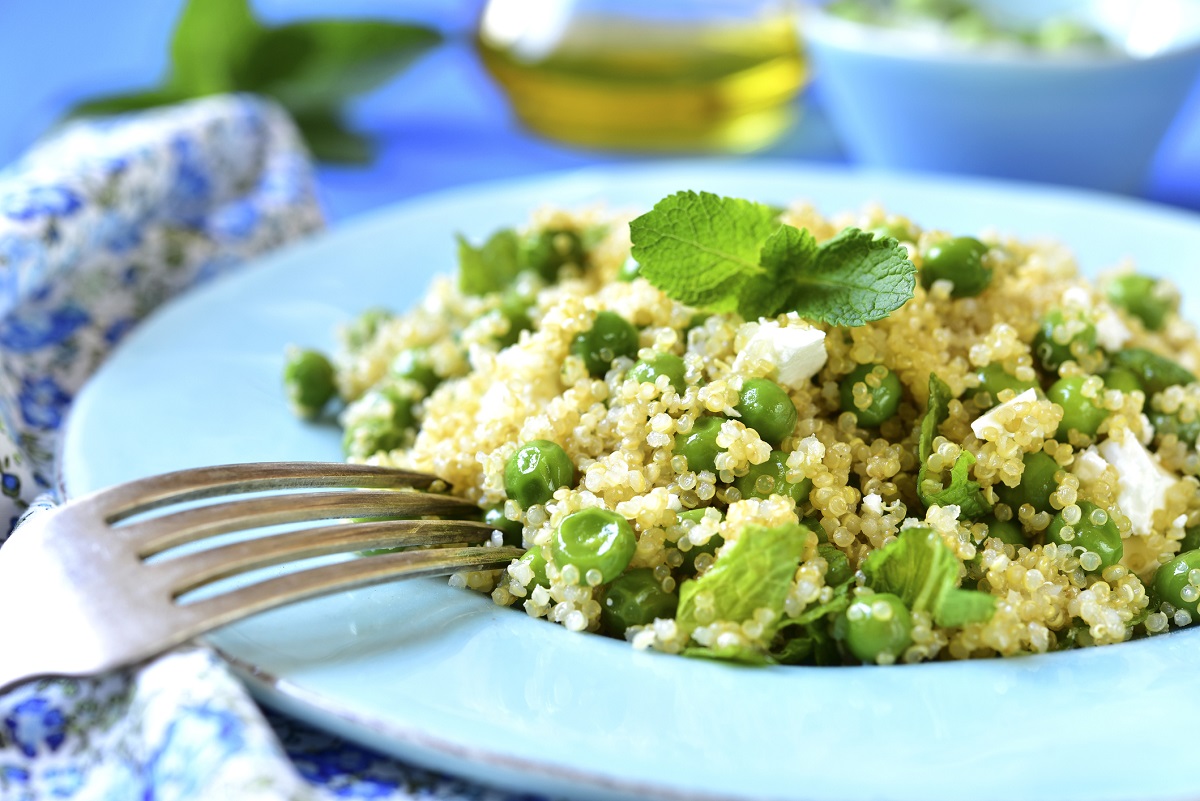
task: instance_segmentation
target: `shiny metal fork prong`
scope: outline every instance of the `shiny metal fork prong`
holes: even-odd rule
[[[491,538],[491,528],[469,520],[392,520],[314,527],[221,545],[188,554],[165,554],[147,563],[141,545],[171,543],[280,520],[251,505],[263,500],[258,498],[203,507],[239,516],[239,524],[222,526],[213,518],[195,517],[196,508],[152,518],[192,527],[186,537],[174,537],[167,529],[137,530],[145,521],[129,521],[113,528],[112,521],[175,502],[281,487],[372,487],[435,486],[437,478],[379,467],[275,463],[182,471],[95,493],[29,519],[0,550],[0,691],[29,678],[54,675],[86,675],[137,663],[221,625],[296,600],[393,579],[504,567],[524,551],[509,547],[428,547],[347,560],[276,576],[204,598],[180,603],[179,593],[225,576],[310,556],[414,543],[468,542]],[[380,516],[394,513],[394,506],[379,506],[379,498],[362,505],[377,490],[331,490],[325,493],[290,493],[273,497],[292,510],[286,520],[315,520],[329,515]],[[406,496],[406,511],[417,517],[476,508],[450,496],[395,489],[382,495]],[[314,496],[359,496],[358,500],[340,500],[316,514],[303,505],[324,503]],[[319,541],[327,533],[333,541]]]
[[[106,511],[108,523],[115,523],[131,516],[165,506],[214,497],[280,489],[329,488],[385,489],[404,487],[425,490],[442,481],[433,475],[394,468],[382,469],[376,466],[335,462],[265,462],[186,469],[130,481],[80,497],[77,502],[94,502]]]
[[[177,597],[212,582],[253,570],[303,559],[342,553],[401,547],[440,546],[469,543],[474,544],[487,542],[495,531],[491,526],[475,521],[413,520],[387,520],[315,527],[244,540],[200,551],[170,557],[147,566],[155,582],[159,582]]]
[[[206,505],[123,524],[113,529],[114,534],[132,545],[140,556],[147,557],[181,545],[233,531],[276,525],[339,518],[479,514],[478,506],[458,497],[407,490],[348,489],[277,495]]]

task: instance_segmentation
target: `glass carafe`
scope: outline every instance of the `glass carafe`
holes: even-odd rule
[[[507,93],[519,118],[533,131],[579,145],[640,150],[713,151],[749,151],[769,144],[793,123],[795,96],[807,78],[799,46],[794,7],[785,0],[489,0],[482,13],[477,41],[485,65]]]

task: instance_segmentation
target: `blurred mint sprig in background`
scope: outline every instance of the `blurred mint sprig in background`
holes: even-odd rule
[[[170,68],[161,85],[145,92],[110,96],[82,102],[71,110],[71,116],[94,116],[134,111],[217,93],[241,91],[271,96],[291,113],[314,156],[326,162],[363,163],[373,158],[372,140],[347,128],[341,113],[346,99],[381,85],[442,39],[436,31],[420,26],[375,20],[312,20],[267,27],[256,18],[247,0],[189,0],[176,24],[170,47]]]

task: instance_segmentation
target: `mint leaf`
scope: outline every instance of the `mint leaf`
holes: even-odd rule
[[[253,42],[253,46],[236,67],[239,88],[271,94],[294,113],[339,106],[348,96],[367,91],[381,85],[442,39],[437,33],[422,27],[374,20],[310,20],[263,30]]]
[[[976,460],[973,454],[963,448],[951,469],[951,483],[946,487],[931,491],[926,484],[928,470],[927,461],[932,452],[932,444],[940,425],[949,416],[950,388],[935,375],[931,373],[929,381],[929,398],[926,412],[921,421],[918,443],[919,464],[917,482],[917,495],[926,508],[934,505],[941,506],[958,505],[962,516],[968,518],[980,517],[990,511],[991,506],[983,495],[981,485],[970,478],[970,470]]]
[[[702,192],[679,192],[660,201],[653,210],[630,222],[632,254],[640,265],[640,274],[676,301],[716,312],[736,312],[750,320],[793,310],[809,320],[843,326],[856,326],[885,317],[913,296],[916,272],[905,251],[894,239],[878,238],[851,227],[820,246],[809,232],[778,223],[776,209],[756,203]]]
[[[756,649],[746,646],[735,645],[710,648],[706,647],[687,647],[681,653],[684,657],[709,659],[732,662],[755,666],[761,666],[775,663],[775,659]]]
[[[815,239],[809,231],[783,225],[769,236],[760,251],[760,261],[766,273],[748,279],[741,288],[738,301],[738,311],[744,318],[773,317],[784,311],[790,310],[788,286],[793,272],[805,269],[816,263],[819,247]]]
[[[914,296],[916,269],[907,258],[907,251],[894,240],[875,237],[856,228],[848,228],[820,246],[813,265],[797,265],[789,277],[792,288],[788,301],[789,307],[807,319],[838,326],[854,327],[884,318]]]
[[[346,127],[338,115],[334,112],[322,113],[307,113],[295,116],[295,121],[314,157],[322,161],[346,164],[362,164],[370,162],[374,155],[375,149],[373,140]]]
[[[861,568],[867,579],[867,586],[878,592],[889,592],[898,596],[910,610],[929,612],[937,623],[944,626],[960,626],[968,622],[989,619],[994,608],[995,599],[986,593],[957,589],[961,562],[938,533],[926,527],[915,527],[902,530],[896,540],[873,552],[862,562]]]
[[[519,237],[513,229],[502,229],[492,234],[482,247],[476,248],[461,235],[457,235],[459,263],[459,285],[462,292],[469,295],[481,295],[502,290],[509,286],[521,269]]]
[[[770,208],[750,201],[723,197],[704,192],[682,191],[657,202],[653,209],[630,222],[632,255],[640,265],[640,275],[679,302],[716,311],[735,309],[738,290],[745,279],[765,273],[759,262],[761,246],[779,226]]]
[[[783,621],[783,606],[810,535],[799,523],[772,528],[750,525],[744,528],[737,539],[725,545],[712,567],[696,579],[685,581],[680,589],[676,623],[689,632],[700,625],[696,618],[696,596],[703,591],[711,596],[715,620],[742,622],[753,619],[756,609],[767,608],[776,612],[776,627]],[[774,628],[764,632],[764,639],[769,640],[774,633]]]
[[[956,588],[950,590],[943,596],[934,619],[939,626],[958,628],[970,623],[987,621],[995,611],[996,597],[981,591]]]

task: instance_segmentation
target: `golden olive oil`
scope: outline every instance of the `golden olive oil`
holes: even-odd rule
[[[785,14],[726,23],[640,23],[602,17],[572,19],[549,45],[542,41],[535,49],[506,41],[489,30],[486,13],[477,40],[484,64],[507,93],[519,118],[535,132],[575,144],[626,149],[665,150],[751,151],[771,143],[795,121],[792,101],[807,78],[793,18]]]

